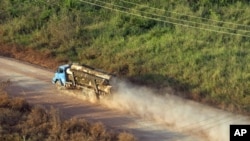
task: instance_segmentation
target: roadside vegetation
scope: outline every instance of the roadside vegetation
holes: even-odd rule
[[[106,129],[104,125],[99,122],[95,123],[91,123],[83,119],[78,119],[74,118],[65,120],[60,118],[59,111],[54,108],[46,109],[41,106],[31,105],[22,98],[16,98],[9,97],[7,93],[2,88],[9,84],[9,82],[1,82],[0,85],[0,140],[3,141],[98,141],[136,141],[135,137],[131,134],[126,132],[115,132],[111,130]]]
[[[170,87],[177,91],[182,92],[181,96],[213,105],[217,107],[231,111],[250,114],[250,43],[250,4],[248,0],[232,0],[215,1],[203,0],[199,1],[195,0],[180,1],[168,0],[149,1],[135,0],[107,0],[103,1],[95,0],[64,0],[60,1],[54,0],[47,1],[43,0],[29,1],[31,0],[12,0],[10,1],[2,1],[0,7],[0,44],[1,54],[18,58],[25,58],[30,61],[37,60],[35,63],[41,64],[41,58],[50,59],[47,62],[61,63],[70,62],[79,62],[114,73],[121,77],[127,78],[133,82],[161,89],[161,88]],[[57,66],[52,64],[47,66],[51,68]],[[25,56],[21,57],[21,54],[25,53]],[[46,63],[42,64],[46,67]]]

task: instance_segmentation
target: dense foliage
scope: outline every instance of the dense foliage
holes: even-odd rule
[[[95,0],[63,0],[59,1],[55,0],[10,0],[8,1],[1,1],[0,10],[0,42],[6,44],[16,44],[21,45],[25,48],[31,48],[51,55],[58,61],[76,61],[109,71],[128,78],[133,81],[148,85],[152,85],[160,88],[169,86],[184,92],[185,96],[194,99],[210,103],[216,104],[222,108],[241,111],[246,111],[250,112],[250,79],[250,57],[249,53],[250,49],[250,4],[248,0],[188,0],[184,1],[166,0],[149,1],[137,0],[107,0],[103,1]]]

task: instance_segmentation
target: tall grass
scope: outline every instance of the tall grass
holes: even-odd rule
[[[22,45],[40,51],[48,50],[59,62],[75,61],[113,72],[132,81],[148,85],[152,85],[158,88],[167,87],[171,87],[182,92],[186,97],[212,104],[215,104],[222,108],[230,109],[232,106],[234,111],[250,111],[249,99],[250,95],[249,90],[250,77],[249,72],[249,44],[250,38],[207,31],[186,27],[179,26],[169,23],[159,22],[112,11],[72,0],[59,2],[49,2],[45,3],[41,1],[29,3],[22,3],[23,7],[18,4],[19,0],[14,3],[10,2],[5,2],[0,7],[6,12],[0,16],[5,18],[1,21],[0,27],[1,43],[9,43]],[[164,14],[171,17],[196,22],[195,26],[199,28],[205,28],[227,32],[232,31],[235,33],[250,36],[249,32],[250,28],[249,6],[249,1],[225,1],[221,2],[203,1],[167,1],[162,0],[155,2],[132,1],[141,5],[135,5],[118,1],[111,1],[117,4],[131,8],[135,10],[142,10],[156,14]],[[141,6],[143,5],[159,8],[162,11]],[[223,26],[224,28],[209,27],[206,25]],[[233,31],[232,28],[238,29],[238,31]],[[202,17],[196,19],[194,16]],[[218,23],[214,21],[224,21]],[[228,22],[233,23],[238,24],[228,24]],[[248,26],[238,25],[243,24]]]

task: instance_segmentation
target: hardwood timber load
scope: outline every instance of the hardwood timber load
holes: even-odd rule
[[[86,87],[87,88],[94,90],[95,93],[98,100],[101,96],[110,95],[112,86],[110,85],[110,81],[112,77],[113,76],[109,74],[102,71],[85,65],[71,64],[67,64],[65,65],[59,66],[52,81],[54,83],[60,86],[63,86],[69,88],[82,88],[84,91]]]

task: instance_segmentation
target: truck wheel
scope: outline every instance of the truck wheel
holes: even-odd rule
[[[99,99],[103,99],[110,100],[112,99],[112,95],[104,92],[101,92],[99,96]]]
[[[100,99],[104,99],[106,97],[106,93],[105,93],[101,91],[100,91],[98,95],[97,93],[97,98]]]
[[[56,86],[58,90],[62,90],[62,86],[60,81],[57,81],[56,84]]]

